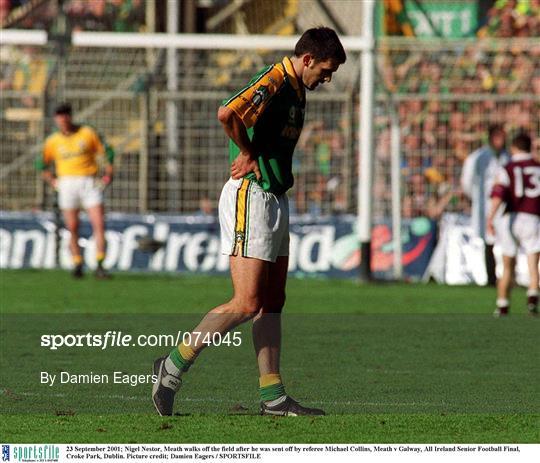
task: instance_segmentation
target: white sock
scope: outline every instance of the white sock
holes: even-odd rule
[[[285,394],[280,397],[272,401],[266,401],[265,404],[266,405],[270,407],[278,406],[279,405],[284,402],[287,398],[287,395]]]
[[[496,304],[498,308],[507,307],[509,306],[509,300],[504,298],[498,298],[496,302]]]
[[[171,375],[179,378],[182,375],[183,371],[178,368],[172,361],[168,356],[165,361],[165,368],[167,372]]]
[[[538,296],[539,292],[537,289],[528,289],[527,292],[527,296],[530,297]]]

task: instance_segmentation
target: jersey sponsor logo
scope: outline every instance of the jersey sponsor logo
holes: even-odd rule
[[[268,97],[269,95],[269,91],[267,86],[261,85],[255,91],[253,96],[251,100],[253,104],[253,105],[258,106],[262,104]]]
[[[292,139],[298,139],[300,135],[301,131],[301,128],[296,127],[292,126],[285,126],[282,131],[281,134],[282,137]]]
[[[77,152],[72,152],[65,148],[59,146],[58,151],[61,159],[66,160],[74,158],[80,156],[85,153]]]
[[[88,144],[83,140],[79,140],[77,143],[77,151],[70,151],[70,149],[64,145],[58,145],[57,149],[61,159],[65,160],[80,156],[86,154],[88,150]]]
[[[293,105],[289,109],[289,116],[288,123],[292,125],[300,126],[303,125],[304,116],[305,112],[305,109],[301,107]]]
[[[298,139],[300,135],[303,125],[304,113],[304,109],[297,106],[293,105],[289,107],[287,125],[282,129],[281,134],[282,137],[292,139]]]

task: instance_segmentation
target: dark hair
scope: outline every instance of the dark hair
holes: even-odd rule
[[[337,64],[343,64],[346,60],[346,54],[342,45],[336,33],[333,29],[326,27],[318,27],[306,30],[296,44],[294,52],[295,56],[299,57],[305,54],[311,54],[318,61],[325,61],[330,59],[334,60]]]
[[[488,138],[491,142],[493,136],[498,133],[504,133],[504,129],[502,125],[498,124],[493,124],[488,127]]]
[[[60,103],[55,109],[55,115],[67,115],[71,116],[72,114],[72,108],[71,104],[67,103]]]
[[[525,132],[521,132],[513,138],[512,141],[511,145],[516,148],[523,152],[530,153],[532,144],[530,136],[526,133]]]

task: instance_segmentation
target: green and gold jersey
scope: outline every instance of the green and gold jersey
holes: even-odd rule
[[[297,77],[290,59],[285,57],[282,62],[266,67],[251,79],[248,85],[222,104],[233,110],[243,122],[257,153],[262,179],[258,182],[262,188],[277,195],[285,193],[294,183],[292,171],[292,156],[303,126],[305,107],[305,94],[303,86]],[[232,164],[240,152],[239,147],[231,140],[229,147],[229,159]],[[250,173],[245,178],[256,180],[255,173]]]

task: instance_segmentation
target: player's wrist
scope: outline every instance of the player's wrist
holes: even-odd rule
[[[252,152],[248,151],[241,151],[240,154],[243,158],[250,160],[254,160],[255,158],[255,156]]]

